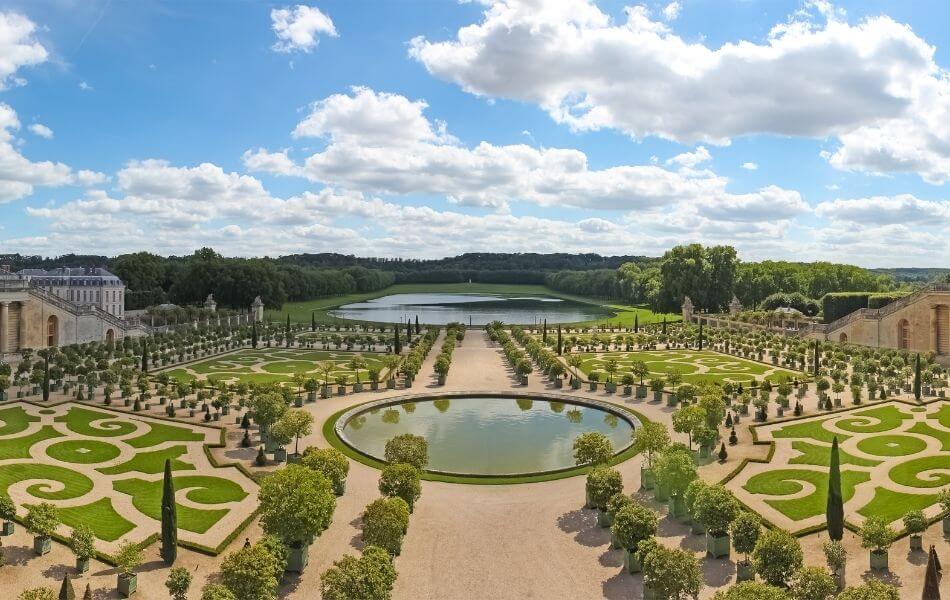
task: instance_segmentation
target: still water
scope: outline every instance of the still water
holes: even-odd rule
[[[386,442],[394,436],[409,433],[425,437],[429,447],[429,469],[446,472],[487,475],[540,472],[574,466],[572,446],[575,438],[584,432],[597,431],[607,435],[617,452],[630,444],[633,428],[627,420],[599,408],[530,398],[468,397],[426,400],[372,409],[356,415],[344,425],[344,436],[351,445],[372,456],[382,459]]]

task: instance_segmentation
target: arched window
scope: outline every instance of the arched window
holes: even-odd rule
[[[58,345],[58,319],[55,315],[51,315],[47,321],[47,347],[53,347]]]
[[[909,349],[910,345],[910,329],[908,319],[901,319],[898,324],[897,339],[898,349]]]
[[[110,328],[106,332],[106,340],[105,340],[107,344],[111,344],[114,343],[115,339],[115,335],[114,330]]]
[[[847,343],[848,341],[848,337],[846,333],[841,333],[839,337],[839,342],[842,343]]]

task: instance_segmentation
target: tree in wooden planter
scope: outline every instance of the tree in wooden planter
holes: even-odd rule
[[[683,497],[686,514],[683,518],[684,523],[689,522],[691,525],[691,532],[694,534],[704,534],[706,531],[705,525],[695,517],[695,503],[698,493],[709,485],[700,477],[690,482],[685,491]]]
[[[659,501],[661,492],[668,495],[670,514],[677,518],[681,518],[685,513],[685,507],[683,495],[690,482],[697,478],[696,466],[690,450],[681,444],[673,444],[661,453],[657,460],[657,497]]]
[[[762,529],[761,518],[753,512],[741,511],[731,523],[730,530],[733,546],[738,553],[744,555],[743,559],[736,562],[737,574],[737,582],[753,580],[755,575],[754,568],[749,556],[754,550]]]
[[[837,540],[829,540],[823,544],[822,548],[826,563],[835,580],[839,590],[843,587],[847,557],[847,552],[841,542]]]
[[[166,580],[165,585],[168,590],[172,600],[187,600],[187,594],[192,582],[192,577],[191,573],[187,568],[181,567],[177,567],[171,569]]]
[[[402,541],[409,524],[409,513],[408,504],[400,497],[384,497],[376,500],[367,505],[362,516],[363,526],[362,536],[365,544],[381,547],[395,557],[401,553]]]
[[[706,527],[706,544],[707,554],[714,558],[728,557],[730,550],[729,528],[732,522],[738,515],[741,507],[730,490],[719,484],[704,487],[697,492],[694,504],[694,517]]]
[[[633,448],[639,454],[646,454],[646,465],[641,464],[641,488],[648,490],[654,489],[655,483],[654,457],[670,445],[669,432],[664,424],[654,421],[649,421],[642,424],[633,434]]]
[[[424,470],[428,463],[428,448],[427,441],[423,437],[411,434],[402,434],[389,439],[385,445],[384,454],[385,461],[391,464],[403,463],[411,465],[420,470]]]
[[[656,598],[668,599],[679,598],[696,598],[703,586],[703,575],[697,560],[694,554],[683,550],[670,548],[657,544],[641,557],[644,582],[644,597],[648,586],[652,590]]]
[[[374,546],[368,546],[363,549],[363,555],[359,558],[349,555],[345,555],[320,576],[320,595],[323,600],[352,600],[358,598],[362,600],[390,600],[392,588],[397,576],[391,557],[384,549]]]
[[[289,438],[295,441],[295,447],[293,456],[299,459],[300,455],[299,450],[299,442],[300,438],[309,435],[312,431],[314,420],[313,416],[310,412],[303,410],[287,410],[274,425],[274,431],[282,438]]]
[[[622,477],[619,471],[605,466],[597,466],[587,474],[586,493],[591,507],[598,509],[598,525],[603,528],[608,526],[605,516],[608,502],[613,495],[622,492],[623,488]]]
[[[261,484],[258,494],[261,526],[265,532],[280,539],[290,550],[290,557],[287,569],[301,574],[307,565],[309,546],[330,524],[336,503],[330,480],[321,473],[298,465],[291,464],[266,477]]]
[[[611,529],[612,537],[617,540],[618,546],[625,551],[624,560],[625,570],[630,573],[640,572],[641,564],[637,554],[640,542],[653,538],[657,532],[658,516],[656,512],[632,500],[631,502],[617,511]]]
[[[278,581],[276,573],[279,565],[273,553],[260,542],[251,545],[247,545],[235,552],[225,557],[221,565],[221,578],[224,585],[236,598],[259,598],[272,599],[277,597]]]
[[[75,556],[76,560],[76,569],[79,574],[86,573],[89,569],[90,559],[96,555],[95,542],[96,538],[92,529],[88,525],[80,524],[75,527],[71,533],[69,545]]]
[[[870,565],[873,570],[888,570],[888,549],[896,537],[896,533],[882,517],[873,516],[865,519],[860,531],[862,547],[870,550]]]
[[[287,407],[281,395],[275,392],[270,392],[258,395],[253,401],[251,406],[254,420],[259,425],[259,434],[264,444],[266,451],[272,451],[276,448],[276,444],[269,438],[268,429],[286,412]]]
[[[60,519],[56,507],[50,503],[44,502],[37,505],[31,506],[28,510],[24,523],[27,530],[34,535],[34,550],[39,556],[48,553],[51,549],[51,537],[60,524]]]
[[[922,551],[922,534],[926,529],[928,524],[925,515],[920,509],[908,511],[904,516],[903,521],[904,525],[909,535],[909,543],[911,551]]]
[[[15,528],[14,521],[16,517],[16,509],[15,505],[9,497],[0,494],[0,517],[3,521],[1,534],[5,536],[13,535]]]
[[[692,448],[693,437],[695,433],[706,426],[706,413],[704,409],[698,405],[681,405],[672,415],[673,428],[675,432],[688,435],[688,448]]]
[[[619,491],[611,497],[607,504],[606,515],[606,519],[609,524],[608,526],[612,527],[616,514],[623,508],[633,503],[632,497],[626,495]],[[612,533],[611,538],[611,548],[620,548],[619,542],[616,537]]]
[[[799,541],[787,531],[780,529],[771,529],[761,533],[752,554],[752,560],[755,572],[759,574],[765,582],[777,587],[785,586],[791,577],[803,564],[803,553]]]
[[[838,590],[835,581],[824,568],[807,566],[796,571],[793,575],[790,582],[790,592],[792,600],[825,600],[833,597]]]
[[[349,462],[343,453],[333,448],[326,448],[308,447],[304,452],[300,462],[303,466],[321,473],[331,481],[335,495],[340,496],[344,495],[349,466]]]
[[[579,466],[595,466],[608,464],[614,453],[612,443],[608,437],[599,432],[586,432],[575,438],[573,445],[575,464]]]
[[[113,557],[116,565],[117,575],[117,590],[121,596],[128,598],[137,591],[137,576],[134,571],[142,563],[142,550],[138,545],[129,541],[121,543],[118,550]]]
[[[789,600],[789,596],[787,592],[783,590],[764,583],[752,581],[742,581],[716,593],[713,600]]]
[[[857,586],[850,586],[837,596],[835,600],[901,600],[900,592],[898,588],[877,579],[870,579],[867,583]]]
[[[421,494],[420,470],[411,464],[401,463],[387,465],[382,471],[379,483],[379,490],[384,496],[402,498],[407,504],[410,514]]]

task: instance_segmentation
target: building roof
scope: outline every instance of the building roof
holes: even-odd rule
[[[82,267],[74,268],[62,267],[49,270],[39,269],[24,269],[18,272],[19,274],[34,277],[118,277],[102,267]]]

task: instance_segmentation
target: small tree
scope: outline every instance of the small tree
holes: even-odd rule
[[[794,573],[791,580],[790,590],[792,600],[827,600],[833,597],[838,590],[834,579],[823,569],[819,567],[803,567]]]
[[[330,480],[336,495],[343,495],[345,487],[345,483],[350,465],[344,454],[334,448],[326,448],[308,447],[304,452],[300,463],[308,468],[321,473]]]
[[[336,499],[329,480],[322,474],[298,465],[291,464],[271,474],[261,482],[258,494],[261,524],[264,531],[279,538],[290,547],[299,548],[309,544],[326,529],[330,522],[335,508]]]
[[[675,445],[666,449],[657,460],[657,482],[672,495],[677,496],[683,494],[690,482],[697,478],[696,466],[689,452],[684,447]]]
[[[633,447],[637,453],[646,453],[649,468],[653,467],[654,456],[662,451],[669,446],[670,442],[669,432],[664,424],[654,421],[648,421],[633,432]]]
[[[873,553],[880,554],[886,552],[892,543],[896,536],[896,532],[891,528],[883,517],[873,516],[865,519],[860,531],[860,535],[862,539],[862,548],[870,549]]]
[[[15,505],[9,497],[0,494],[0,518],[6,523],[14,521],[16,517],[16,509]]]
[[[752,559],[755,570],[766,582],[777,587],[785,585],[790,578],[803,564],[803,553],[798,540],[785,530],[779,529],[772,529],[764,532],[760,535],[752,554]]]
[[[826,515],[829,537],[833,540],[841,541],[843,535],[844,522],[843,497],[841,488],[840,461],[837,437],[834,437],[831,450],[829,476],[828,493],[826,507]]]
[[[847,558],[847,552],[841,542],[836,540],[831,540],[823,544],[822,549],[825,556],[827,566],[834,574],[845,568]]]
[[[701,427],[704,427],[706,422],[706,411],[698,405],[683,405],[672,414],[673,429],[678,433],[687,434],[689,442],[688,446],[691,448],[694,433]]]
[[[44,502],[30,507],[24,521],[24,525],[28,531],[39,537],[50,537],[56,530],[60,524],[60,520],[56,507],[50,503]]]
[[[613,447],[611,441],[603,434],[599,432],[586,432],[575,438],[573,445],[575,462],[576,465],[593,466],[608,464],[614,453]]]
[[[142,550],[138,545],[127,540],[121,544],[113,557],[116,565],[116,568],[120,576],[129,577],[133,575],[135,570],[142,563]]]
[[[203,588],[200,600],[237,600],[237,597],[225,585],[213,583],[207,585]]]
[[[393,583],[397,577],[390,555],[383,549],[375,546],[366,546],[360,559],[348,554],[332,564],[334,565],[321,575],[320,588],[322,600],[352,600],[358,598],[362,600],[390,600]]]
[[[920,509],[908,511],[903,517],[903,523],[908,533],[912,535],[918,535],[927,529],[927,520],[924,514]]]
[[[77,559],[86,560],[94,557],[96,553],[95,544],[95,535],[91,527],[83,523],[76,526],[71,533],[70,538],[70,547]]]
[[[750,563],[749,556],[754,550],[762,530],[760,517],[752,512],[741,511],[731,523],[730,528],[732,543],[735,550],[745,556],[743,563],[747,565]]]
[[[672,549],[661,545],[656,545],[641,558],[644,581],[653,588],[658,598],[677,599],[696,598],[703,586],[703,578],[701,569],[694,554],[678,549]]]
[[[187,594],[192,582],[192,574],[185,568],[181,567],[171,568],[165,583],[170,595],[173,600],[187,600]]]
[[[294,454],[299,456],[299,438],[309,435],[312,431],[314,420],[313,415],[307,411],[303,410],[287,410],[274,425],[274,430],[283,437],[285,437],[295,440],[295,449]]]
[[[632,500],[631,503],[617,511],[611,528],[611,532],[623,548],[629,550],[635,550],[640,542],[655,536],[657,530],[658,518],[656,512]]]
[[[408,505],[402,498],[396,497],[389,498],[379,498],[368,505],[363,514],[363,539],[366,544],[378,546],[395,556],[400,554],[403,538],[409,523],[409,510]]]
[[[407,503],[410,513],[414,509],[414,505],[421,495],[420,470],[409,464],[399,463],[387,465],[381,473],[379,484],[379,490],[383,495],[391,497],[399,497]]]
[[[603,466],[593,468],[587,477],[587,489],[592,505],[601,510],[606,510],[608,501],[615,494],[623,491],[622,477],[619,471]]]
[[[858,586],[850,586],[837,596],[836,600],[901,600],[898,588],[876,579],[872,579],[865,584]]]
[[[732,522],[739,515],[740,507],[738,502],[730,491],[721,484],[707,486],[699,490],[695,499],[693,512],[694,518],[707,527],[709,535],[717,537],[726,535]]]
[[[253,599],[271,600],[275,599],[278,586],[278,582],[275,573],[277,564],[274,555],[259,543],[250,546],[246,546],[226,557],[223,561],[221,567],[221,574],[224,585],[239,599]]]
[[[391,464],[397,464],[402,463],[411,465],[421,471],[424,470],[428,463],[428,448],[427,441],[423,437],[411,434],[402,434],[392,438],[385,444],[384,457],[387,462]]]
[[[160,554],[166,564],[173,564],[177,557],[178,532],[177,527],[177,507],[175,499],[175,489],[170,458],[166,459],[164,464],[163,491],[161,506],[161,543]]]

